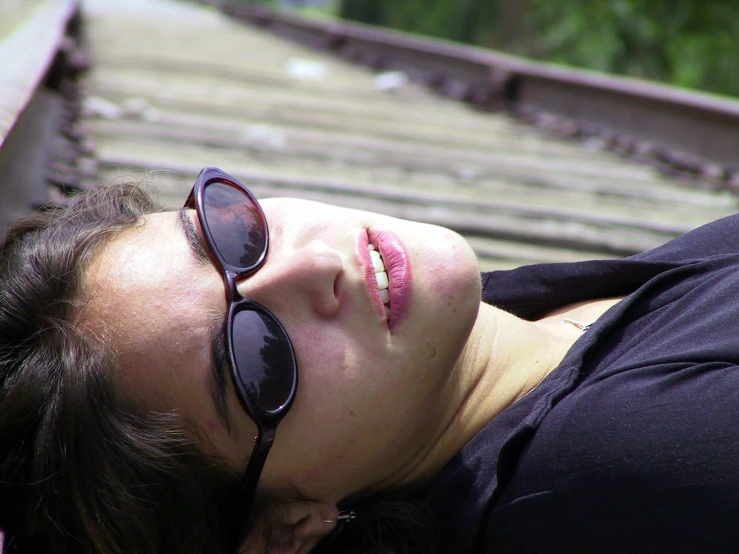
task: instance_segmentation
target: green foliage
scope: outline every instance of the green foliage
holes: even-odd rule
[[[294,10],[303,16],[311,18],[319,18],[324,19],[337,17],[337,6],[338,0],[328,0],[320,4],[315,4],[301,0],[297,0],[287,3],[283,0],[222,0],[230,3],[241,4],[264,4],[274,8],[281,8],[286,6]],[[351,18],[357,20],[362,20],[359,18]]]
[[[734,40],[739,22],[739,5],[733,6],[722,0],[680,1],[656,0],[596,0],[588,2],[577,0],[560,0],[555,4],[545,0],[532,0],[532,27],[540,30],[539,40],[529,45],[531,54],[537,57],[577,66],[647,78],[664,80],[679,85],[739,95],[739,73],[731,68],[739,58],[739,43]]]
[[[739,72],[734,67],[739,59],[739,3],[732,0],[556,0],[397,0],[342,0],[341,15],[347,18],[413,32],[497,48],[543,60],[602,71],[665,81],[679,85],[739,96]]]
[[[494,6],[502,0],[373,0],[342,0],[339,15],[344,18],[416,33],[465,42],[475,42],[479,16],[484,12],[491,16],[495,14]]]
[[[353,0],[349,1],[342,1],[340,12],[341,17],[347,19],[375,25],[380,25],[387,26],[387,20],[384,13],[384,2],[373,0]]]

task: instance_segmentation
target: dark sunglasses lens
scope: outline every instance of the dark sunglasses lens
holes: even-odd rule
[[[249,268],[255,265],[265,251],[266,237],[266,225],[259,211],[250,198],[243,190],[225,183],[216,182],[208,185],[203,192],[203,207],[205,220],[210,232],[214,246],[224,261],[238,268]]]
[[[237,376],[252,404],[263,410],[273,411],[284,405],[289,399],[297,377],[295,361],[288,338],[276,321],[265,314],[249,310],[242,310],[235,314],[232,327],[232,342]]]

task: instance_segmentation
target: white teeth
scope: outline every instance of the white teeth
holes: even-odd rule
[[[385,267],[379,252],[375,250],[371,250],[370,255],[373,265],[375,273],[385,272]]]
[[[383,290],[388,288],[389,284],[387,273],[383,272],[375,274],[378,289]]]
[[[381,299],[383,304],[389,304],[390,298],[388,289],[389,287],[389,280],[381,255],[374,245],[368,243],[368,247],[374,270],[378,289],[379,290]]]

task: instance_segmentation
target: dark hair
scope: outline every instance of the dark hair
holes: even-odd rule
[[[50,210],[27,217],[10,227],[0,252],[0,527],[5,533],[5,551],[59,553],[235,552],[246,531],[241,515],[239,478],[196,447],[197,431],[188,428],[172,413],[146,412],[118,392],[110,377],[116,359],[103,339],[81,331],[74,321],[84,304],[83,276],[97,252],[112,238],[135,225],[141,216],[161,209],[138,185],[123,184],[90,192],[68,210]]]

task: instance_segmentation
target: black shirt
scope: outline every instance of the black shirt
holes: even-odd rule
[[[605,313],[572,347],[561,363],[536,389],[498,415],[457,454],[427,488],[426,496],[440,519],[442,553],[613,552],[739,552],[739,352],[739,216],[732,216],[692,231],[656,249],[625,259],[563,264],[542,264],[483,275],[483,300],[529,320],[558,307],[580,301],[626,295],[625,299]]]

